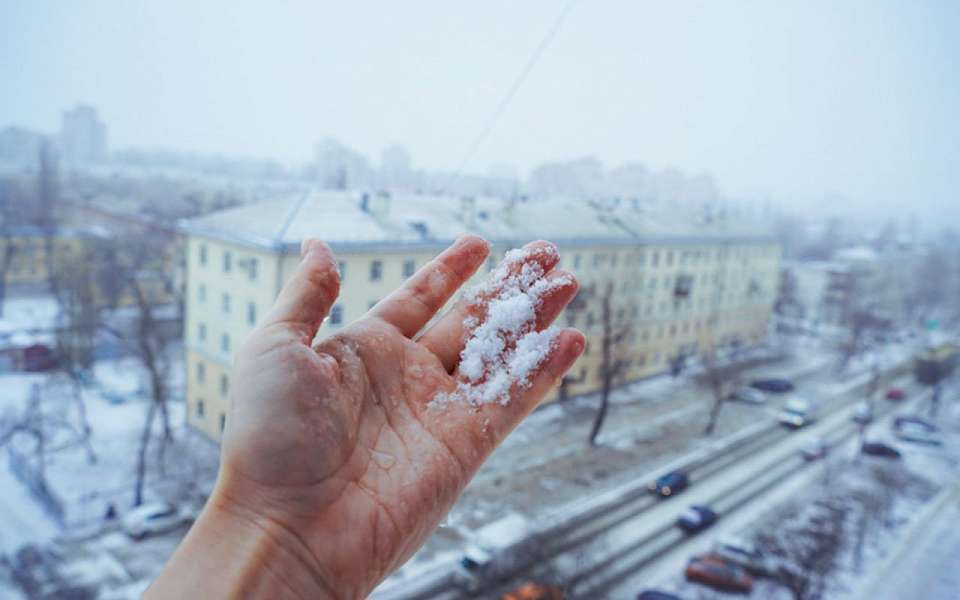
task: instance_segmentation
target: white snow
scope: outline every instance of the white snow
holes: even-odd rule
[[[538,259],[556,260],[557,250],[551,245],[511,250],[490,278],[467,293],[467,300],[484,311],[482,317],[464,320],[468,333],[459,368],[460,380],[455,391],[438,393],[430,404],[441,406],[451,401],[463,400],[475,405],[496,402],[506,406],[510,400],[510,390],[515,386],[528,386],[530,377],[551,352],[559,330],[552,328],[536,331],[537,310],[545,293],[571,282],[569,278],[562,276],[545,279],[545,272]]]

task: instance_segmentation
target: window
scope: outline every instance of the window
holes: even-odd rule
[[[223,255],[223,272],[230,272],[232,268],[232,255],[230,251],[225,251]]]
[[[198,338],[201,342],[206,340],[206,331],[207,333],[206,327],[204,323],[199,323],[198,326]]]
[[[199,284],[198,287],[198,299],[201,303],[206,301],[206,288],[205,284]]]
[[[226,416],[225,413],[220,412],[219,423],[219,428],[221,433],[224,431],[225,427]]]
[[[651,258],[651,266],[655,267],[658,266],[659,262],[659,252],[656,251],[652,253]]]
[[[196,370],[196,378],[198,382],[203,383],[205,380],[205,366],[203,362],[197,363]]]
[[[338,270],[341,282],[345,279],[346,269],[346,262],[341,260],[337,262]]]
[[[679,300],[680,299],[688,298],[690,296],[693,282],[693,276],[687,274],[677,275],[675,282],[674,293],[675,298]]]
[[[581,255],[577,253],[574,257],[573,266],[574,269],[579,269],[581,266]]]
[[[201,244],[199,248],[199,261],[200,265],[207,265],[207,247],[205,244]]]
[[[415,271],[415,261],[412,259],[406,259],[403,264],[403,277],[409,277],[413,275]]]
[[[222,298],[222,309],[224,313],[229,313],[231,310],[231,296],[227,293],[223,293]]]
[[[221,337],[221,352],[230,352],[230,337],[228,333],[223,333]]]
[[[201,418],[204,417],[205,409],[204,400],[201,398],[197,400],[196,407],[196,415]]]
[[[332,307],[330,314],[329,319],[331,325],[341,325],[343,318],[343,309],[341,305],[337,304]]]
[[[229,385],[229,381],[227,376],[228,375],[224,374],[220,376],[220,392],[221,396],[226,396],[228,393]]]
[[[258,259],[251,257],[248,264],[248,272],[250,281],[256,280],[258,269]]]
[[[247,320],[249,325],[255,325],[256,321],[256,303],[252,302],[248,302],[247,311]]]
[[[370,264],[370,281],[380,281],[382,278],[382,274],[383,264],[381,260],[373,260]]]

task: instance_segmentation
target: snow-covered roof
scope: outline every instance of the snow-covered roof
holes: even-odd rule
[[[470,200],[448,196],[407,193],[377,193],[325,190],[237,207],[181,222],[182,229],[191,234],[247,245],[284,250],[297,249],[304,238],[313,237],[323,239],[335,247],[366,246],[441,246],[466,233],[475,233],[495,242],[515,244],[541,238],[567,244],[617,243],[634,244],[664,239],[675,240],[735,239],[772,240],[771,232],[744,217],[729,217],[708,223],[689,211],[665,211],[616,202],[600,203],[580,199],[558,198],[509,202],[500,198],[480,197]]]

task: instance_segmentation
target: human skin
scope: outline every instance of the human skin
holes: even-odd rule
[[[424,331],[426,325],[486,259],[490,248],[482,238],[465,235],[361,319],[328,338],[315,342],[316,331],[338,295],[339,277],[333,252],[318,239],[303,242],[300,265],[266,316],[241,349],[233,369],[230,416],[224,434],[218,480],[203,512],[144,597],[148,599],[201,598],[362,598],[413,554],[442,520],[487,457],[548,392],[584,350],[584,337],[574,329],[561,330],[547,357],[525,385],[514,385],[509,403],[473,406],[465,402],[429,405],[438,392],[452,392],[457,382],[457,364],[465,340],[464,317],[482,314],[484,307],[461,301]],[[538,306],[537,329],[546,328],[575,295],[578,285],[571,274],[556,270],[556,252],[531,252],[525,260],[539,262],[546,277],[560,279]],[[531,249],[550,247],[547,242],[533,242]]]

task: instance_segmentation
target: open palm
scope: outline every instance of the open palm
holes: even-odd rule
[[[451,392],[462,378],[457,368],[466,333],[464,320],[484,318],[483,298],[464,299],[417,337],[424,327],[486,259],[489,247],[483,240],[470,236],[459,240],[358,321],[333,336],[314,344],[315,333],[337,296],[340,287],[334,257],[324,243],[305,241],[301,265],[262,324],[241,351],[234,369],[231,415],[225,433],[221,474],[216,501],[271,532],[312,571],[313,578],[333,597],[362,597],[413,554],[442,519],[487,456],[551,388],[583,350],[583,336],[574,330],[561,331],[547,359],[533,372],[528,385],[514,385],[509,404],[431,403],[438,393]],[[556,271],[557,254],[547,242],[535,242],[512,269],[535,264],[544,279],[553,281],[537,307],[536,329],[547,327],[576,293],[577,284],[569,274]]]

